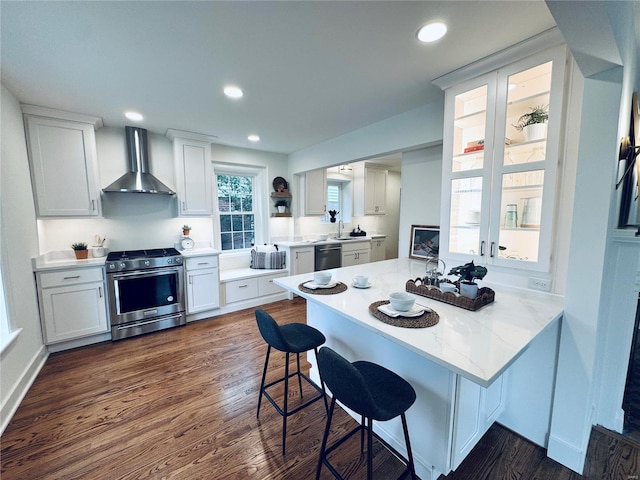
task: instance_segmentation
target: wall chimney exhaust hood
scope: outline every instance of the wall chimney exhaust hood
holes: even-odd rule
[[[129,171],[102,191],[106,192],[139,193],[174,195],[176,193],[151,174],[148,167],[148,153],[147,130],[142,128],[127,126],[125,128],[127,149],[129,164]]]

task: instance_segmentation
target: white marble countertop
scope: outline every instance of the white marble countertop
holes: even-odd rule
[[[84,268],[100,266],[104,266],[106,261],[106,255],[104,256],[95,258],[90,256],[87,260],[76,260],[73,250],[56,251],[48,252],[32,259],[32,265],[33,271],[51,270],[73,268]],[[185,257],[193,257],[211,255],[219,255],[220,251],[213,248],[196,248],[192,250],[183,250],[179,252]],[[90,247],[90,255],[94,252]]]
[[[439,315],[439,323],[433,327],[418,329],[395,327],[379,321],[369,313],[368,308],[372,302],[386,300],[391,291],[405,291],[406,281],[424,276],[424,262],[407,259],[396,259],[330,270],[334,274],[333,278],[349,285],[348,291],[334,295],[315,295],[302,292],[297,288],[299,284],[313,278],[312,273],[275,279],[274,283],[311,301],[319,304],[342,315],[347,319],[375,332],[460,375],[484,387],[488,386],[496,379],[523,353],[535,337],[561,318],[563,309],[563,298],[552,294],[494,284],[483,280],[480,284],[495,290],[495,301],[475,312],[416,295],[416,303],[434,309]],[[372,286],[367,289],[352,288],[352,278],[360,274],[367,275]]]
[[[71,268],[78,268],[101,267],[105,266],[106,256],[94,258],[90,257],[83,260],[77,260],[72,249],[68,251],[58,251],[48,252],[32,259],[32,267],[33,271],[55,270]]]
[[[213,255],[219,255],[221,251],[213,248],[196,248],[189,250],[179,250],[183,257],[193,257]]]

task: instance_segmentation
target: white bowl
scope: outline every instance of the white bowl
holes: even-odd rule
[[[328,239],[328,234],[318,234],[318,240],[319,240],[323,241]]]
[[[332,274],[328,272],[315,272],[314,275],[314,283],[318,285],[324,285],[328,284],[331,280],[332,276]]]
[[[404,312],[409,311],[413,306],[415,301],[415,297],[411,294],[406,292],[393,292],[389,294],[389,300],[393,309],[397,311]]]

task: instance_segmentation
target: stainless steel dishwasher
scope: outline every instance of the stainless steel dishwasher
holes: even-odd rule
[[[341,267],[341,243],[331,243],[329,244],[315,245],[315,271],[317,271]]]

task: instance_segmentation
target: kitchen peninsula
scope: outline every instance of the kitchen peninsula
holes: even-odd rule
[[[335,279],[348,285],[347,291],[332,296],[301,292],[300,284],[313,278],[309,273],[274,280],[277,284],[307,300],[307,323],[321,330],[327,338],[326,344],[351,360],[369,360],[386,366],[408,380],[417,391],[417,402],[407,413],[413,453],[419,478],[434,479],[455,469],[495,420],[503,414],[507,416],[507,426],[526,437],[536,436],[530,433],[532,423],[548,428],[551,403],[545,399],[533,399],[531,404],[516,401],[523,382],[537,390],[531,397],[544,396],[554,381],[556,347],[563,302],[559,296],[482,282],[496,291],[495,301],[474,312],[416,295],[416,303],[433,309],[439,316],[439,323],[429,328],[401,328],[384,323],[369,314],[369,304],[385,299],[391,291],[404,291],[407,280],[424,277],[424,262],[407,259],[396,259],[331,270]],[[404,453],[400,421],[375,424],[378,433]],[[352,281],[356,275],[367,275],[372,287],[365,289],[353,288]],[[527,378],[521,378],[518,362],[534,362],[541,357],[545,359],[542,363],[527,366]],[[314,355],[309,355],[312,377],[319,381]]]

